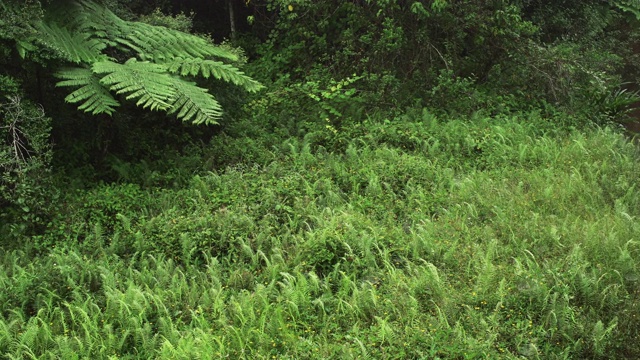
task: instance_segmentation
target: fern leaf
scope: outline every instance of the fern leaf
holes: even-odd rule
[[[119,104],[105,87],[100,83],[100,79],[89,69],[85,68],[69,68],[58,71],[55,75],[60,78],[67,79],[57,83],[56,86],[67,86],[80,87],[64,98],[66,102],[73,103],[83,102],[78,108],[86,112],[90,112],[93,114],[106,113],[111,115]]]
[[[135,51],[141,60],[158,61],[168,60],[179,56],[208,57],[212,56],[227,59],[231,61],[238,61],[237,55],[215,45],[203,38],[161,26],[156,26],[144,23],[127,21],[121,19],[104,7],[91,1],[81,1],[77,3],[84,9],[83,13],[87,18],[84,23],[90,23],[95,35],[111,40]]]
[[[201,75],[206,78],[213,77],[217,79],[232,83],[236,85],[241,86],[250,92],[256,92],[263,88],[263,85],[247,76],[243,72],[232,66],[218,61],[195,58],[186,59],[181,57],[174,59],[166,64],[168,71],[183,76],[196,76]]]
[[[106,48],[106,44],[99,39],[91,38],[88,34],[80,32],[75,32],[71,33],[67,28],[61,27],[54,23],[49,24],[41,23],[39,29],[42,36],[40,40],[41,43],[57,52],[60,56],[69,61],[77,63],[90,63],[101,60],[107,57],[101,52]]]
[[[23,60],[26,56],[26,53],[29,52],[33,51],[37,49],[37,47],[33,45],[30,41],[20,40],[21,39],[16,39],[16,47],[19,55]]]
[[[193,57],[198,57],[202,58],[212,56],[224,58],[233,61],[238,61],[238,56],[228,51],[216,46],[204,39],[196,36],[160,26],[153,26],[148,24],[129,22],[127,26],[128,33],[124,39],[135,45],[139,56],[151,60],[162,61],[185,55]]]
[[[189,82],[177,77],[173,77],[173,84],[176,94],[171,107],[168,112],[170,114],[177,113],[177,117],[185,121],[190,121],[195,124],[218,124],[217,120],[222,116],[222,108],[216,99],[204,89],[197,86],[193,82]]]
[[[80,12],[76,17],[77,21],[81,24],[82,30],[90,33],[94,36],[103,40],[109,46],[128,52],[132,49],[132,44],[128,43],[125,39],[128,32],[129,22],[121,19],[109,10],[101,5],[88,1],[77,2]]]
[[[87,112],[111,114],[119,104],[110,93],[123,94],[127,100],[136,100],[136,105],[153,110],[163,110],[176,115],[180,119],[198,124],[215,124],[222,115],[221,106],[207,90],[199,87],[194,83],[183,80],[180,76],[196,76],[211,77],[238,85],[251,92],[259,91],[263,87],[234,66],[209,59],[213,56],[237,62],[237,54],[215,45],[207,39],[164,27],[122,20],[103,6],[88,0],[72,0],[68,2],[61,2],[47,12],[49,16],[39,27],[42,43],[59,52],[63,58],[71,62],[89,64],[90,68],[61,69],[56,75],[62,79],[56,86],[78,87],[64,99],[71,103],[80,103],[79,109]],[[111,54],[137,56],[120,65],[104,53],[108,47]]]
[[[171,101],[175,96],[172,77],[166,73],[166,69],[164,66],[147,62],[140,62],[132,58],[123,64],[119,64],[111,61],[104,61],[95,63],[92,68],[95,73],[100,74],[106,74],[100,81],[100,83],[107,86],[118,94],[128,94],[126,97],[127,100],[138,98],[137,105],[154,110],[168,110],[171,106]]]

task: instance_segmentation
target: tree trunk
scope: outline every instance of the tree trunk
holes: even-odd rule
[[[232,41],[235,40],[236,36],[236,29],[234,11],[234,0],[228,0],[229,15],[230,23],[230,37]]]

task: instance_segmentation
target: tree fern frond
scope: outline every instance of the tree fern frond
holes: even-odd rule
[[[174,59],[166,64],[170,72],[178,74],[182,76],[196,76],[201,75],[206,78],[212,76],[217,79],[232,83],[236,85],[241,86],[250,92],[256,92],[263,88],[263,85],[247,76],[243,72],[232,66],[218,61],[195,58],[186,58],[174,58]]]
[[[104,6],[89,0],[66,0],[52,4],[38,30],[41,35],[40,42],[61,54],[62,58],[75,63],[84,63],[88,68],[74,68],[61,70],[55,75],[62,79],[56,86],[77,88],[64,99],[68,102],[80,104],[79,109],[86,112],[111,114],[119,104],[109,91],[124,95],[128,100],[135,99],[138,106],[155,110],[163,110],[176,115],[180,119],[198,124],[215,124],[222,115],[221,106],[207,90],[183,79],[184,76],[196,76],[211,77],[240,86],[251,92],[259,91],[263,86],[233,66],[220,61],[211,60],[212,56],[237,62],[238,56],[231,51],[215,45],[207,39],[160,26],[122,20]],[[136,56],[122,64],[107,55],[106,48],[115,58]]]
[[[216,99],[204,89],[197,86],[192,82],[185,81],[177,77],[173,77],[173,84],[176,94],[171,107],[168,112],[170,114],[177,113],[177,117],[185,121],[190,121],[195,124],[218,124],[217,120],[222,116],[222,108]]]
[[[109,91],[100,83],[100,79],[89,69],[85,68],[69,68],[58,71],[55,75],[60,78],[67,79],[57,83],[56,86],[67,86],[80,87],[67,96],[64,100],[70,103],[84,102],[78,108],[86,112],[90,112],[93,114],[106,113],[111,115],[119,104],[113,97]]]
[[[178,31],[160,26],[155,26],[144,23],[136,22],[128,22],[127,27],[128,33],[125,39],[136,45],[136,48],[144,50],[138,55],[150,60],[162,61],[185,55],[202,58],[213,56],[227,59],[233,61],[238,61],[238,56],[229,51],[221,48],[200,37]]]
[[[112,90],[119,94],[128,93],[126,100],[138,98],[137,105],[154,110],[165,110],[171,108],[171,100],[175,95],[172,77],[166,73],[166,69],[164,66],[147,62],[140,62],[132,58],[123,64],[107,61],[98,62],[94,64],[92,68],[95,73],[100,74],[106,74],[100,81],[101,84],[108,86]]]
[[[47,24],[41,22],[39,29],[42,36],[40,40],[41,43],[59,53],[66,60],[77,63],[89,63],[102,60],[107,57],[101,52],[106,48],[106,44],[99,39],[91,38],[88,34],[80,32],[75,32],[71,33],[67,28],[59,26],[54,23]]]
[[[89,32],[94,36],[100,38],[111,47],[127,52],[131,50],[130,44],[123,44],[126,46],[120,46],[123,40],[128,32],[129,22],[122,19],[103,6],[90,1],[82,1],[78,3],[79,7],[82,11],[81,17],[83,18],[83,31]]]
[[[80,4],[72,0],[66,0],[62,1],[56,1],[55,4],[51,4],[46,7],[44,22],[49,23],[54,23],[62,25],[64,27],[73,31],[84,31],[89,23],[88,14]]]
[[[85,9],[84,13],[87,18],[85,22],[93,29],[95,35],[111,40],[128,47],[136,52],[141,60],[167,60],[179,56],[208,57],[212,56],[237,61],[237,55],[225,49],[219,47],[200,37],[161,26],[156,26],[140,22],[123,21],[109,10],[91,1],[79,1],[78,4]]]

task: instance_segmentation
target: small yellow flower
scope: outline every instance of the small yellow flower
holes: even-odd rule
[[[288,9],[290,12],[294,10],[293,6],[292,5],[288,5]]]

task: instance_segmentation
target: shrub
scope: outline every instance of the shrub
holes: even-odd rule
[[[16,239],[25,235],[37,235],[42,233],[56,206],[57,193],[52,184],[49,165],[51,157],[51,149],[49,141],[50,127],[50,119],[45,116],[42,109],[16,96],[0,104],[0,207],[2,211],[0,215],[0,233],[5,240],[9,238]]]

